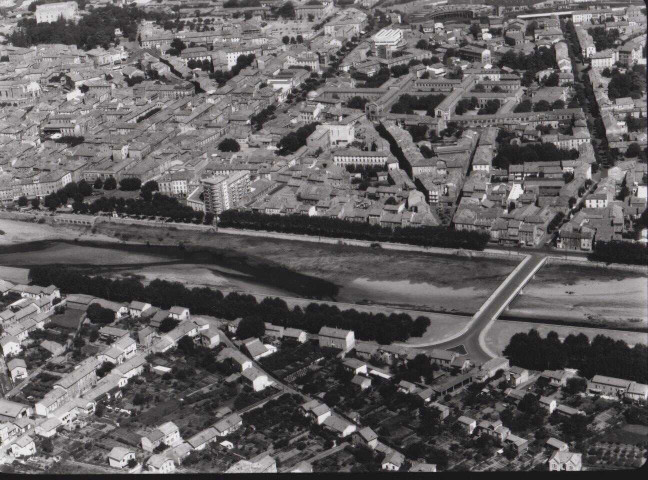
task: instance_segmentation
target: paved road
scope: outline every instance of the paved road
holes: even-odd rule
[[[463,345],[473,362],[479,365],[493,357],[485,347],[482,339],[489,327],[505,307],[509,304],[519,291],[521,285],[523,286],[530,274],[541,265],[546,257],[536,254],[531,256],[513,272],[475,315],[471,321],[466,332],[452,340],[417,348],[432,349],[450,349]]]

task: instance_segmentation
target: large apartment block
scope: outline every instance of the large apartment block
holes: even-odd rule
[[[236,172],[227,177],[223,176],[219,176],[207,178],[201,181],[203,187],[205,211],[217,215],[224,211],[235,207],[239,205],[243,196],[250,192],[250,173],[247,169],[242,171]]]
[[[74,1],[69,1],[67,2],[53,3],[38,5],[36,8],[35,15],[37,23],[52,23],[57,21],[61,16],[66,20],[73,20],[78,12],[78,4]]]

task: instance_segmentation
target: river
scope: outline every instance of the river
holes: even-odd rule
[[[133,277],[147,283],[157,278],[181,282],[188,286],[205,286],[228,291],[329,300],[359,304],[379,304],[397,308],[472,314],[509,271],[505,270],[492,284],[482,285],[458,286],[446,283],[441,273],[435,284],[421,280],[405,280],[393,277],[376,279],[367,271],[343,272],[325,277],[311,274],[315,269],[302,268],[296,271],[266,257],[215,247],[188,250],[173,246],[128,245],[115,243],[92,241],[46,240],[3,247],[0,251],[0,278],[15,282],[26,282],[28,269],[37,265],[64,264],[91,274],[100,274],[114,278]],[[458,258],[449,268],[459,274],[459,269],[465,269],[467,260]],[[430,256],[429,269],[438,268],[439,261]],[[452,260],[443,258],[444,264]]]

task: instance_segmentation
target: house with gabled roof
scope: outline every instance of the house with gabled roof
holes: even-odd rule
[[[373,449],[375,448],[378,442],[378,435],[369,427],[364,427],[353,433],[352,441],[356,444],[364,444]]]
[[[166,473],[172,473],[176,468],[173,459],[163,454],[155,454],[148,459],[146,463],[149,472],[165,474]]]
[[[582,471],[582,454],[568,451],[556,451],[551,456],[548,462],[550,471]]]
[[[153,452],[159,445],[163,443],[168,446],[175,446],[181,439],[180,433],[178,427],[172,422],[166,422],[155,429],[145,436],[141,438],[142,449],[146,451]]]
[[[348,352],[355,347],[355,335],[353,331],[327,327],[322,327],[319,332],[319,342],[320,348],[334,348]]]
[[[130,460],[135,460],[135,451],[129,448],[117,446],[112,449],[108,455],[108,461],[110,466],[116,468],[123,468],[127,466]]]
[[[242,418],[236,413],[231,413],[220,420],[213,425],[219,437],[226,436],[235,431],[239,429],[243,425]]]
[[[332,414],[326,418],[323,423],[324,427],[332,431],[342,438],[345,438],[351,434],[356,431],[356,426],[352,423],[340,416],[335,414]]]
[[[128,306],[129,313],[132,318],[140,318],[144,312],[152,307],[152,305],[148,303],[144,302],[136,301],[132,301]]]

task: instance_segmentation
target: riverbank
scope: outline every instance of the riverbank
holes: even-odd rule
[[[93,227],[66,226],[67,234],[64,238],[68,241],[76,234],[81,241],[65,255],[62,247],[48,246],[51,250],[38,253],[22,251],[19,260],[0,257],[0,265],[18,266],[53,263],[111,265],[119,263],[119,268],[100,268],[106,275],[138,276],[146,282],[156,278],[175,279],[189,285],[241,290],[248,279],[232,275],[253,275],[266,289],[247,289],[254,293],[280,294],[269,289],[277,274],[305,279],[306,283],[323,282],[328,286],[324,296],[311,289],[299,289],[294,281],[289,288],[279,288],[311,299],[316,297],[357,304],[377,304],[396,308],[470,314],[474,313],[517,264],[517,258],[506,259],[474,258],[417,252],[407,252],[334,244],[325,244],[216,233],[204,231],[182,230],[172,226],[164,228],[141,225],[118,225],[102,221]],[[118,260],[111,254],[82,249],[106,237],[112,238],[111,244],[100,247],[120,251]],[[161,262],[159,258],[151,258],[149,266],[139,258],[127,260],[132,253],[157,255],[159,246],[165,247],[164,256],[175,261]],[[187,261],[187,256],[176,255],[180,244],[182,251],[194,256]],[[47,226],[48,234],[61,228]],[[169,249],[173,250],[174,254],[168,257]],[[132,262],[133,268],[124,265]]]
[[[562,323],[584,325],[595,327],[642,329],[648,328],[648,320],[646,313],[648,302],[648,279],[643,271],[624,271],[616,269],[603,269],[585,265],[549,264],[543,268],[512,303],[509,310],[505,314],[511,317],[539,317]]]
[[[51,225],[46,223],[28,222],[4,219],[0,217],[0,248],[29,242],[49,240],[67,240],[82,239],[109,242],[119,242],[119,239],[110,236],[95,232],[93,233],[90,229],[82,230]]]

